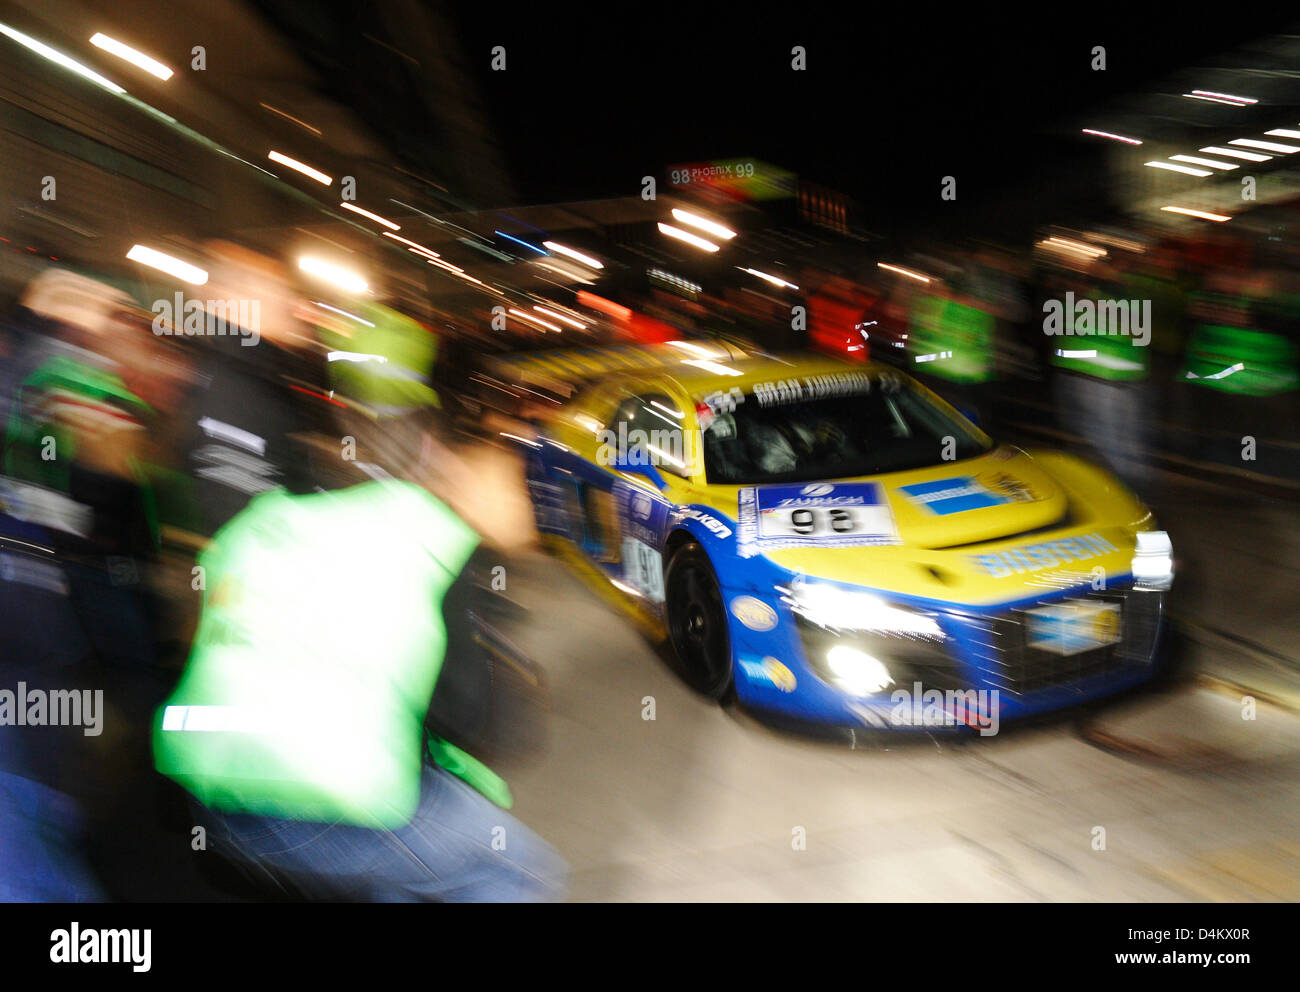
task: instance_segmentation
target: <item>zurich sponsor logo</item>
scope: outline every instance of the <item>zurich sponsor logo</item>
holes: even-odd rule
[[[804,486],[799,495],[806,497],[816,497],[829,495],[834,490],[834,485],[827,483],[820,483]]]

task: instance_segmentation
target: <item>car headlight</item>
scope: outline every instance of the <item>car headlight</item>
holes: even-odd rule
[[[943,641],[945,634],[935,619],[922,613],[887,603],[876,595],[863,591],[853,591],[822,583],[798,581],[783,591],[783,600],[796,614],[822,627],[838,630],[859,631],[899,637]]]
[[[1166,531],[1147,531],[1136,534],[1136,546],[1131,566],[1135,589],[1147,591],[1167,590],[1171,588],[1173,576],[1173,558],[1171,541]]]
[[[884,663],[863,651],[847,645],[837,645],[828,651],[826,661],[833,680],[845,691],[858,696],[873,695],[882,691],[895,681]]]

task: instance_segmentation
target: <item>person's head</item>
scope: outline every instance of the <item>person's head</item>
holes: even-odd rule
[[[256,326],[240,328],[253,343],[263,338],[280,347],[298,349],[314,345],[315,339],[308,327],[295,316],[297,296],[284,265],[275,259],[233,242],[216,240],[204,244],[209,280],[198,294],[209,302],[209,313],[217,304],[228,322],[234,314],[240,315],[240,323],[248,322]]]

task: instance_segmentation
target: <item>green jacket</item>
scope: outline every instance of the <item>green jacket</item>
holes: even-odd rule
[[[414,484],[379,480],[340,491],[297,496],[278,489],[260,495],[222,529],[199,560],[205,579],[203,610],[188,666],[179,686],[157,713],[153,740],[156,767],[213,809],[322,822],[339,822],[390,829],[408,822],[418,805],[424,755],[424,720],[442,665],[446,640],[441,601],[479,542],[476,534],[443,504]],[[512,804],[506,784],[472,757],[444,742],[433,741],[433,758],[502,806]]]

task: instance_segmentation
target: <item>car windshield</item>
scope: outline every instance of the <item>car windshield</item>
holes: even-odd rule
[[[703,434],[705,463],[708,483],[743,485],[847,478],[914,469],[977,456],[992,447],[963,420],[944,411],[904,376],[886,369],[879,372],[845,372],[756,384],[750,392],[713,393],[697,404]]]

